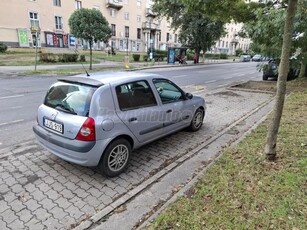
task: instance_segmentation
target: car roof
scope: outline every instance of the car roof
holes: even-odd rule
[[[120,83],[124,83],[128,81],[132,81],[141,79],[142,78],[161,78],[161,76],[156,74],[146,73],[142,73],[123,71],[114,71],[110,72],[101,72],[91,73],[90,76],[87,76],[86,73],[78,75],[67,77],[61,77],[57,79],[60,81],[71,82],[75,82],[83,84],[95,86],[99,87],[99,86],[107,84]]]

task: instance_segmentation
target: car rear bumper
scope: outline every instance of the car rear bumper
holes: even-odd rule
[[[102,154],[104,150],[104,146],[106,146],[109,140],[104,140],[93,142],[88,142],[68,139],[49,132],[40,126],[38,125],[33,126],[33,130],[38,141],[42,146],[50,152],[59,157],[65,160],[79,165],[86,166],[97,166],[100,160]]]

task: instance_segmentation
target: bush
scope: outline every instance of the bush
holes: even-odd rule
[[[143,55],[143,61],[147,62],[148,61],[149,57],[148,55]]]
[[[165,57],[166,58],[167,58],[168,52],[169,51],[165,50],[152,49],[153,55],[153,59],[154,57],[155,61],[163,61]],[[147,52],[148,56],[147,54],[147,60],[149,60],[149,56],[151,51],[150,47]]]
[[[163,61],[165,56],[162,54],[157,54],[154,56],[154,60],[157,61]]]
[[[235,54],[236,56],[240,56],[243,52],[244,51],[240,48],[239,48],[235,50]]]
[[[140,60],[140,54],[133,54],[132,57],[133,55],[133,59],[136,63],[137,62]]]
[[[56,56],[52,53],[40,53],[40,61],[43,62],[48,62],[48,63],[52,62],[56,62],[57,60],[56,61]]]
[[[228,59],[228,55],[225,53],[221,53],[219,57],[221,59]]]
[[[0,43],[0,53],[5,53],[6,52],[8,47],[7,46],[6,44],[2,43]]]
[[[79,61],[81,62],[85,62],[86,60],[85,55],[80,55]]]
[[[78,60],[78,56],[80,55],[76,54],[58,54],[58,61],[61,62],[77,62]]]
[[[206,53],[205,56],[205,58],[212,59],[219,59],[220,58],[220,54],[216,54]]]
[[[193,60],[194,58],[194,52],[191,50],[187,50],[186,55],[187,53],[187,60]]]

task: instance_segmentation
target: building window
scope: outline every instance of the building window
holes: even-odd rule
[[[161,36],[162,38],[161,33],[161,32],[158,33],[159,41],[161,41]]]
[[[167,43],[170,39],[170,34],[168,32],[166,35],[166,41]]]
[[[178,35],[176,33],[174,36],[174,42],[177,43],[177,39]]]
[[[125,26],[125,37],[128,38],[129,38],[129,27],[127,26]]]
[[[137,0],[137,7],[140,8],[141,8],[141,0]]]
[[[141,16],[139,15],[137,15],[137,22],[141,22]]]
[[[30,20],[31,28],[34,28],[39,29],[40,26],[39,25],[38,13],[30,12],[29,11],[29,16]]]
[[[141,39],[141,29],[139,28],[137,28],[137,39]]]
[[[62,18],[63,17],[55,16],[55,28],[58,29],[62,30],[63,29]]]
[[[110,9],[110,16],[115,17],[116,13],[115,14],[115,9]]]
[[[76,0],[75,3],[76,9],[81,9],[82,7],[82,2],[80,0]]]
[[[125,20],[129,20],[129,13],[127,12],[124,13],[124,18]]]
[[[61,0],[53,0],[54,7],[55,6],[61,6]]]
[[[116,25],[115,24],[111,24],[112,36],[116,36]]]

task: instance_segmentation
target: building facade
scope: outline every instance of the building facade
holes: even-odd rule
[[[226,24],[225,28],[226,34],[217,41],[214,47],[213,46],[211,52],[216,53],[225,53],[231,55],[235,55],[235,51],[238,49],[242,49],[243,53],[247,53],[249,49],[251,44],[251,40],[248,38],[243,38],[238,35],[238,34],[241,30],[243,26],[243,23],[236,23],[233,22]]]
[[[83,41],[74,37],[70,32],[68,21],[71,14],[76,10],[83,8],[100,10],[109,23],[112,30],[112,36],[107,45],[100,41],[94,45],[94,49],[101,50],[111,46],[116,50],[121,51],[146,52],[149,48],[164,49],[171,46],[179,46],[178,39],[178,35],[171,30],[168,21],[159,19],[151,10],[153,0],[0,0],[0,41],[11,47],[45,47],[68,48],[86,48],[87,44]]]

